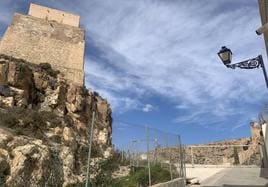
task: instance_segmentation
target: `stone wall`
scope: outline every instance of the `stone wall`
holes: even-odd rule
[[[258,166],[262,165],[261,154],[261,146],[264,140],[261,132],[261,128],[259,124],[255,122],[250,122],[251,138],[245,138],[215,142],[207,144],[195,145],[191,145],[187,146],[185,150],[186,155],[185,162],[191,165],[193,160],[195,164],[220,165],[224,164],[225,165],[258,165]]]
[[[35,17],[52,21],[55,21],[60,23],[65,24],[76,27],[80,26],[79,25],[79,21],[80,17],[77,15],[72,14],[62,11],[46,7],[30,3],[29,13],[28,14]]]
[[[247,138],[234,139],[208,143],[209,144],[203,144],[187,145],[184,150],[184,159],[186,164],[205,165],[240,165],[262,165],[261,150],[261,146],[263,143],[263,138],[260,125],[257,123],[251,123],[250,126],[251,133],[251,137]],[[169,159],[171,159],[172,163],[177,163],[179,159],[178,153],[180,152],[179,148],[169,147],[171,148],[163,148],[159,147],[153,151],[150,156],[151,161],[155,159],[162,162],[169,162]]]
[[[18,14],[16,13],[13,18],[12,24],[8,28],[5,33],[0,45],[0,53],[17,58],[23,59],[32,63],[38,64],[43,63],[50,63],[54,68],[59,70],[65,74],[65,79],[71,81],[74,83],[80,85],[84,85],[84,50],[85,46],[84,35],[84,30],[80,28],[60,23],[56,21],[52,21],[38,18],[33,16]],[[36,16],[37,9],[31,7],[30,13]],[[55,18],[55,16],[51,16],[51,20]],[[66,23],[69,23],[69,19],[67,19]]]

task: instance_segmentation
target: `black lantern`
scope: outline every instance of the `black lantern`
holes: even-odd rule
[[[232,51],[224,46],[223,46],[219,52],[218,51],[218,55],[223,63],[225,64],[223,65],[227,65],[231,63],[232,59]]]
[[[236,69],[234,68],[249,69],[262,68],[266,84],[267,89],[268,87],[268,79],[265,67],[262,56],[260,55],[257,56],[257,57],[249,59],[233,64],[231,64],[232,58],[232,51],[226,47],[224,46],[223,45],[221,49],[218,53],[218,55],[223,63],[227,68]]]

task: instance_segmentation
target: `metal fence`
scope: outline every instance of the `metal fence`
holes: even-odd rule
[[[193,146],[187,146],[184,151],[185,151],[185,162],[188,168],[189,167],[245,167],[260,167],[262,163],[261,153],[261,149],[260,145],[248,144],[250,145],[215,145]]]
[[[183,147],[181,143],[180,135],[165,132],[146,126],[133,125],[122,122],[114,123],[113,140],[115,147],[121,154],[121,160],[124,165],[122,168],[125,168],[123,173],[117,173],[116,177],[122,177],[130,173],[138,172],[143,168],[147,170],[145,174],[148,180],[147,185],[152,185],[158,182],[165,182],[177,178],[181,178],[185,179],[185,173],[184,154]],[[165,174],[169,174],[167,178],[163,179],[165,181],[160,181],[157,175],[159,174],[155,172],[162,170]]]

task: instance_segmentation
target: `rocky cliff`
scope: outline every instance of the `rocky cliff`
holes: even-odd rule
[[[59,72],[53,70],[49,64],[42,64],[38,65],[4,55],[0,55],[0,185],[13,186],[65,186],[72,184],[83,182],[85,177],[88,150],[89,132],[93,111],[96,111],[96,119],[93,137],[93,147],[92,154],[94,162],[90,164],[96,166],[98,160],[109,157],[111,150],[111,126],[112,120],[110,107],[106,100],[102,99],[98,94],[88,91],[86,88],[66,82],[63,75]]]

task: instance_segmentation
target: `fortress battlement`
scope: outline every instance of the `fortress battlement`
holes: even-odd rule
[[[39,18],[51,21],[56,21],[56,22],[72,26],[77,27],[79,27],[80,16],[69,13],[55,9],[50,8],[31,3],[30,6],[29,10],[28,15]]]

